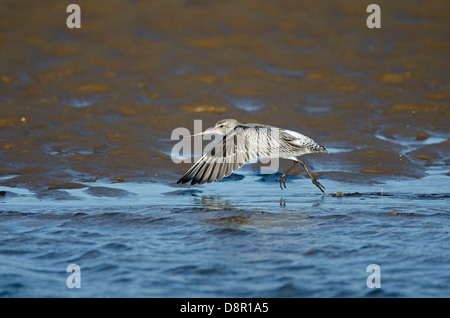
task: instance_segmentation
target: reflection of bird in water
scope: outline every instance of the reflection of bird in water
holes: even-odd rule
[[[326,196],[322,196],[321,195],[320,200],[318,200],[312,204],[312,207],[320,207],[324,201],[325,197]],[[284,196],[280,198],[280,207],[285,208],[286,208],[286,200]],[[291,202],[294,203],[295,205],[295,202]]]
[[[194,200],[197,204],[205,207],[212,210],[235,210],[236,208],[230,201],[222,199],[221,197],[217,196],[208,196],[204,195],[200,197],[195,197]]]
[[[216,123],[215,126],[193,136],[211,134],[217,134],[223,136],[222,140],[213,148],[201,157],[183,176],[177,183],[186,183],[191,181],[191,184],[198,184],[209,183],[220,180],[236,171],[247,162],[259,158],[280,158],[292,160],[294,161],[293,165],[280,176],[280,185],[281,189],[286,188],[286,174],[299,164],[303,167],[314,184],[324,193],[324,186],[317,181],[312,175],[303,161],[298,158],[302,155],[312,153],[327,152],[326,148],[318,144],[308,137],[297,132],[261,124],[242,124],[233,119],[225,119]]]

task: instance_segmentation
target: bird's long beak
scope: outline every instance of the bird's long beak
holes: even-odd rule
[[[214,127],[206,129],[204,132],[203,132],[188,136],[191,137],[193,137],[198,136],[212,134],[220,134],[220,132],[216,129]]]

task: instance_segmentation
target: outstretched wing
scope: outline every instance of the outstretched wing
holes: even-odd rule
[[[220,180],[242,167],[247,162],[259,158],[279,157],[279,152],[292,147],[280,137],[279,129],[273,127],[261,125],[239,125],[222,138],[222,140],[215,145],[215,147],[202,156],[184,175],[177,183],[186,183],[192,180],[191,184],[201,184]]]
[[[210,150],[201,157],[183,176],[177,183],[186,183],[191,181],[191,184],[202,184],[206,182],[211,183],[211,182],[220,180],[225,177],[230,175],[244,165],[247,161],[256,159],[257,153],[248,148],[252,147],[246,137],[240,133],[239,129],[235,129],[232,133],[226,135]]]

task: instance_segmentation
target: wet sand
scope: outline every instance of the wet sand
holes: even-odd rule
[[[299,235],[300,222],[307,213],[324,220],[331,216],[353,217],[352,222],[336,225],[345,227],[337,236],[345,236],[346,230],[365,221],[363,215],[375,211],[373,226],[379,221],[395,229],[398,225],[393,217],[431,216],[432,226],[448,222],[450,143],[449,107],[450,29],[448,4],[444,1],[377,1],[382,9],[382,29],[366,28],[366,3],[359,1],[194,1],[80,1],[83,28],[70,30],[66,26],[66,4],[55,1],[7,1],[0,10],[0,216],[7,237],[0,252],[12,263],[25,261],[15,254],[14,242],[26,233],[26,222],[44,227],[48,217],[53,220],[41,238],[46,243],[72,220],[72,215],[82,215],[83,224],[92,222],[92,233],[103,236],[104,247],[115,242],[115,227],[131,223],[134,231],[147,231],[146,226],[134,228],[142,213],[145,220],[164,219],[152,240],[158,242],[174,224],[184,235],[173,235],[196,250],[195,241],[223,235],[228,239],[238,236],[241,241],[254,235],[260,239],[266,234],[296,249],[291,235]],[[259,175],[259,164],[245,166],[242,171],[216,184],[192,188],[175,184],[190,164],[175,164],[170,157],[172,147],[178,142],[169,138],[176,127],[184,127],[193,132],[194,120],[202,119],[204,129],[224,118],[235,118],[242,122],[260,122],[304,133],[329,149],[330,153],[304,156],[314,175],[328,190],[325,207],[319,204],[321,196],[299,168],[287,177],[287,192],[282,192],[278,185],[279,174]],[[357,289],[340,294],[337,285],[330,294],[320,292],[329,281],[317,280],[315,274],[308,273],[310,289],[297,289],[294,274],[285,282],[282,278],[285,267],[263,262],[258,266],[262,278],[265,271],[274,270],[279,280],[269,281],[261,288],[244,269],[238,270],[236,283],[249,280],[266,296],[314,296],[371,296]],[[43,257],[50,251],[33,252],[35,246],[22,256],[31,264],[42,258],[51,264],[54,258],[60,266],[73,258],[65,253]],[[196,284],[198,272],[178,263],[176,248],[169,258],[168,273],[193,277],[189,284]],[[27,282],[13,279],[1,287],[2,295],[17,296],[30,295]],[[301,251],[326,267],[337,254]],[[112,227],[107,235],[96,227],[98,215],[111,217]],[[183,284],[174,281],[161,295],[183,295]],[[381,296],[421,295],[403,291],[395,284]],[[224,265],[213,272],[223,278],[234,276],[224,259]],[[414,228],[415,232],[400,239],[403,246],[425,234]],[[158,296],[158,291],[142,285],[134,295]],[[396,258],[403,265],[421,254],[412,253]],[[246,254],[250,248],[230,241],[229,247]],[[437,243],[430,238],[431,254],[445,253]],[[195,216],[195,206],[208,215],[215,210],[213,219]],[[325,251],[334,237],[329,234],[317,250]],[[153,250],[143,249],[146,257],[163,252],[164,245]],[[293,219],[298,226],[284,234],[282,228]],[[439,295],[443,290],[433,286],[426,295]],[[207,230],[203,235],[194,233],[183,226]],[[230,283],[226,296],[233,296],[238,289]],[[111,265],[120,272],[126,262],[122,260]],[[250,287],[242,296],[261,296]],[[449,266],[447,257],[437,263],[443,270]],[[374,243],[375,250],[381,250],[387,241]],[[421,273],[427,273],[427,261],[422,259]],[[8,276],[9,266],[3,265],[0,274]],[[218,198],[221,204],[210,207],[211,198]],[[208,296],[208,288],[191,294]],[[261,245],[254,257],[265,257]],[[435,232],[448,236],[448,227]],[[352,238],[357,239],[368,229],[364,228]],[[362,256],[361,265],[374,260]],[[15,282],[28,288],[14,290]],[[291,164],[282,161],[279,172]],[[351,244],[343,242],[341,246],[346,252]],[[212,296],[221,295],[216,289],[210,288]],[[294,256],[288,252],[285,261],[290,262]],[[116,250],[105,248],[106,256]],[[186,221],[174,222],[175,215]],[[83,295],[96,296],[94,291]]]

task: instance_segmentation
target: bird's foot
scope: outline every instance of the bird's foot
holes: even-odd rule
[[[312,179],[313,184],[317,186],[323,193],[325,193],[324,189],[326,188],[319,182],[315,179]]]
[[[285,183],[286,179],[286,175],[284,174],[280,176],[280,187],[283,191],[283,184],[285,189],[286,188],[286,184]]]

